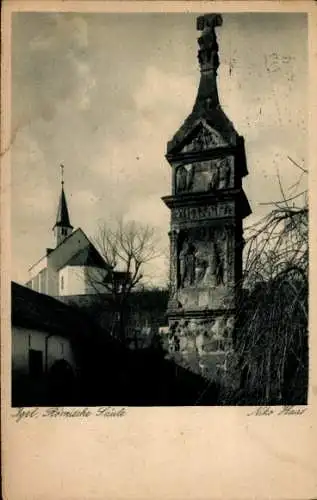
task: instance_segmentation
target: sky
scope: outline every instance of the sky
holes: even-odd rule
[[[168,259],[167,255],[170,212],[160,198],[171,193],[171,169],[165,157],[166,145],[191,111],[195,100],[200,76],[197,59],[196,15],[187,13],[169,14],[114,14],[105,13],[87,14],[79,13],[14,13],[12,20],[12,142],[11,165],[12,195],[12,279],[24,284],[28,278],[27,269],[45,254],[46,248],[54,245],[53,231],[60,189],[60,163],[64,164],[65,188],[72,226],[82,228],[91,239],[97,235],[99,225],[111,225],[118,216],[156,227],[161,255],[146,270],[152,285],[164,286],[167,280]],[[307,111],[307,20],[305,14],[271,13],[223,14],[223,27],[217,28],[220,62],[218,73],[218,89],[222,107],[240,135],[245,138],[249,175],[244,180],[244,188],[253,212],[244,222],[247,226],[265,214],[270,207],[264,204],[281,198],[277,176],[279,171],[286,194],[301,174],[288,158],[306,167]],[[300,189],[307,180],[302,178]]]

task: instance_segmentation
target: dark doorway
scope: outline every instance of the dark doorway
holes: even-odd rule
[[[29,349],[29,373],[30,377],[35,378],[37,379],[43,375],[43,352],[39,350]]]
[[[52,366],[49,371],[49,396],[50,404],[59,405],[70,405],[73,403],[75,396],[75,378],[73,370],[71,366],[67,361],[63,360],[57,360]]]

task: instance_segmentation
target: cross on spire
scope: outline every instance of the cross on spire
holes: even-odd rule
[[[61,174],[61,183],[63,187],[64,184],[64,168],[65,168],[63,164],[60,164]]]

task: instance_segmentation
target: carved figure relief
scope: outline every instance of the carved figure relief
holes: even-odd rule
[[[223,228],[217,231],[217,240],[216,244],[218,255],[218,262],[217,267],[216,280],[219,285],[222,284],[224,285],[227,281],[228,261],[228,250],[227,246],[228,240],[228,236],[226,228]]]
[[[219,189],[226,189],[232,186],[232,166],[232,157],[220,158],[198,162],[184,166],[184,164],[176,169],[176,192],[179,193],[192,191],[193,192],[198,192],[211,191]]]
[[[187,172],[184,166],[182,166],[178,168],[176,174],[176,186],[177,192],[181,192],[186,191],[187,185]]]
[[[185,240],[182,248],[179,254],[179,283],[180,287],[190,286],[195,283],[195,256],[196,250],[194,246],[191,242]]]
[[[227,236],[225,230],[215,230],[211,228],[203,234],[195,233],[191,234],[190,240],[186,238],[178,254],[178,288],[184,288],[193,286],[212,287],[217,287],[225,284],[227,280]],[[191,243],[195,240],[195,244]]]
[[[207,268],[208,268],[208,260],[204,252],[200,249],[199,249],[196,254],[196,260],[195,265],[196,263],[195,272],[195,283],[199,284],[200,283],[202,282],[205,276]]]
[[[209,167],[209,184],[208,182],[207,190],[214,190],[218,188],[219,178],[219,171],[217,167],[217,166],[212,163],[211,163]]]
[[[216,286],[223,285],[224,285],[224,271],[223,254],[221,254],[218,250],[217,246],[215,246],[215,257],[216,265],[215,274]]]
[[[230,187],[231,181],[231,167],[228,158],[227,158],[220,160],[219,171],[218,188],[221,189],[225,189],[229,187]]]
[[[203,125],[200,128],[198,133],[190,143],[185,145],[181,152],[201,151],[206,150],[210,148],[223,146],[227,145],[221,136],[217,131],[210,129]]]
[[[209,246],[208,263],[206,271],[204,277],[204,284],[215,286],[216,284],[216,278],[217,260],[215,247],[214,242],[211,242]]]
[[[232,268],[234,258],[232,254],[231,255],[230,244],[233,237],[231,229],[228,227],[224,227],[220,230],[218,230],[218,245],[223,255],[223,281],[227,283],[231,280]]]
[[[201,151],[208,148],[212,143],[213,139],[211,134],[203,127],[201,127],[199,134],[195,137],[192,143],[194,151],[195,150]]]
[[[225,189],[231,187],[231,163],[230,158],[224,158],[220,159],[216,159],[211,161],[210,170],[210,179],[209,188],[210,190],[217,189]]]
[[[194,166],[192,165],[185,166],[181,165],[183,166],[178,167],[176,171],[176,191],[177,193],[181,193],[191,191],[193,183],[194,175]]]

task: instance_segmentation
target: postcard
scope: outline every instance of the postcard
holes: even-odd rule
[[[10,1],[4,2],[2,14],[1,245],[2,445],[3,497],[9,499],[231,499],[311,499],[317,496],[316,437],[316,307],[316,200],[314,196],[317,168],[315,155],[317,20],[316,1],[248,2],[110,1]]]

